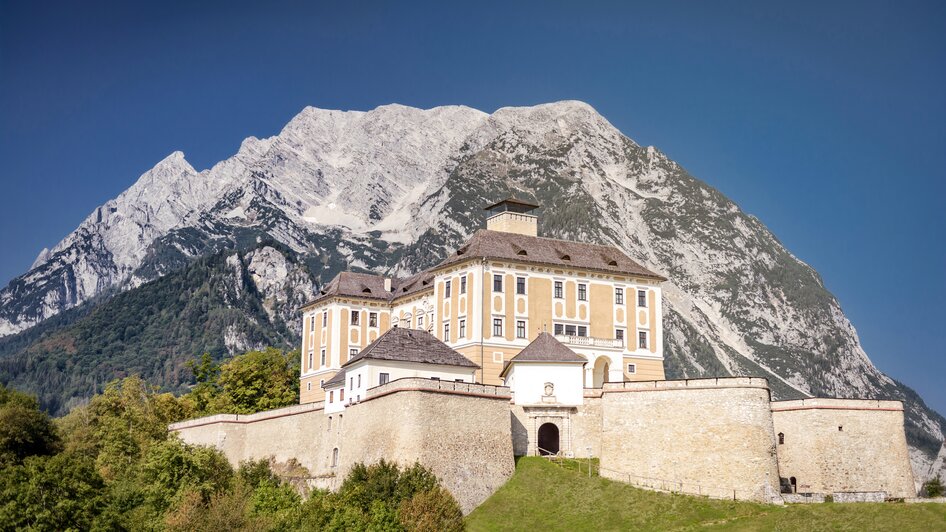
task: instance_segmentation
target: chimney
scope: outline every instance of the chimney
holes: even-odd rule
[[[384,290],[387,292],[391,292],[392,288],[392,279],[386,277],[384,280]]]
[[[539,206],[529,202],[513,198],[509,198],[484,208],[488,211],[486,223],[486,228],[489,230],[520,234],[530,236],[537,236],[537,216],[531,213]]]

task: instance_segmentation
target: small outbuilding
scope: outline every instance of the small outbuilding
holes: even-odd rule
[[[395,327],[387,331],[343,365],[341,371],[323,385],[327,395],[325,413],[341,411],[345,405],[358,402],[366,398],[368,389],[402,378],[423,378],[471,383],[475,382],[475,373],[480,367],[426,331]]]
[[[546,405],[577,406],[583,403],[584,366],[587,360],[564,345],[548,333],[544,332],[507,363],[500,375],[504,382],[512,391],[515,405]]]

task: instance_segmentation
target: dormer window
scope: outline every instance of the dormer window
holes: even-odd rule
[[[571,260],[570,255],[566,254],[564,254],[559,258],[564,261],[569,261]]]
[[[362,290],[362,293],[365,293],[370,294],[371,292],[371,290],[367,287]]]
[[[527,254],[526,250],[522,249],[520,249],[517,253],[517,255],[522,256],[527,256]]]
[[[609,260],[608,263],[609,266],[614,266],[614,267],[618,266],[617,261],[613,260]]]

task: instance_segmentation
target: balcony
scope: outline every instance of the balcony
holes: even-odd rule
[[[555,335],[555,338],[560,342],[566,345],[570,345],[582,347],[590,347],[614,349],[624,349],[624,340],[615,338],[599,338],[587,336],[565,335]]]

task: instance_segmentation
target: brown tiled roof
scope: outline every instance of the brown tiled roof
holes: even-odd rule
[[[433,274],[429,272],[422,272],[406,278],[391,278],[392,291],[388,292],[384,288],[385,276],[345,271],[340,273],[322,288],[314,299],[302,306],[306,307],[323,299],[334,296],[353,297],[386,301],[391,301],[396,298],[413,294],[432,287]]]
[[[395,327],[385,332],[342,366],[346,367],[359,360],[368,359],[388,360],[478,368],[479,366],[445,344],[429,333],[419,330]]]
[[[322,388],[324,389],[338,385],[344,385],[345,377],[345,370],[343,369],[337,373],[330,379],[322,384]]]
[[[482,258],[499,259],[538,264],[548,264],[642,277],[666,281],[666,278],[645,268],[615,247],[546,238],[484,229],[476,231],[469,241],[434,269],[437,269],[472,258]]]

